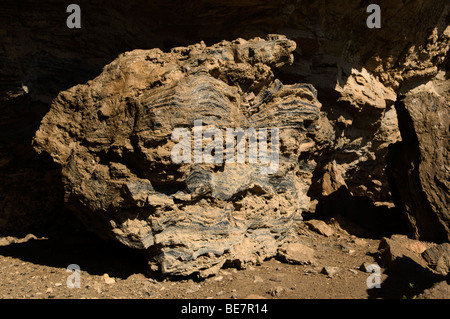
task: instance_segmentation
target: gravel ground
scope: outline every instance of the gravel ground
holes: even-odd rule
[[[73,233],[62,237],[40,238],[30,235],[24,238],[0,237],[0,298],[29,299],[180,299],[239,299],[243,298],[260,299],[355,299],[380,298],[415,298],[415,294],[403,285],[389,285],[387,290],[382,288],[390,279],[381,268],[381,288],[368,289],[367,280],[370,275],[359,267],[364,263],[373,264],[379,243],[377,239],[360,238],[341,233],[328,237],[313,233],[298,236],[302,242],[315,250],[317,261],[315,265],[298,265],[282,262],[273,257],[260,265],[250,266],[245,269],[225,268],[216,275],[203,280],[192,278],[170,278],[152,277],[146,273],[146,261],[139,251],[132,250],[113,243],[106,243],[86,233]],[[418,297],[425,298],[449,298],[448,283],[442,282]],[[75,271],[68,270],[68,266],[73,264],[79,265],[79,287],[69,287],[77,284]],[[324,267],[334,270],[335,274],[324,273]]]

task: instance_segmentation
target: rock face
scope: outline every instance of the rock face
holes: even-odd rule
[[[399,286],[403,286],[402,293],[406,291],[408,286],[412,293],[420,293],[425,289],[429,288],[434,284],[441,281],[445,281],[449,267],[449,258],[448,243],[439,245],[432,243],[411,239],[404,235],[393,235],[389,238],[385,237],[381,239],[378,249],[378,261],[386,273],[392,276],[383,282],[380,288],[387,292],[392,291],[394,282]]]
[[[389,238],[383,237],[378,248],[379,250],[381,264],[385,267],[391,269],[397,267],[400,269],[402,268],[396,265],[405,258],[409,261],[411,260],[416,264],[421,266],[426,269],[427,263],[425,259],[423,259],[422,255],[425,251],[434,245],[429,243],[410,239],[403,235],[394,235]]]
[[[343,2],[286,0],[279,2],[254,0],[181,2],[173,0],[100,1],[80,0],[82,29],[66,28],[67,5],[55,0],[3,0],[0,5],[1,34],[0,95],[0,234],[17,236],[45,231],[64,215],[64,199],[91,228],[106,237],[116,238],[133,247],[147,247],[154,236],[143,239],[157,223],[147,226],[146,216],[135,218],[138,210],[147,211],[150,201],[154,210],[170,209],[192,199],[199,207],[223,207],[234,213],[261,207],[264,196],[282,196],[287,217],[295,210],[315,212],[315,202],[320,209],[355,216],[354,220],[362,220],[378,233],[385,221],[380,204],[392,205],[392,196],[415,237],[448,241],[448,215],[442,209],[448,201],[447,169],[448,149],[448,128],[434,133],[438,112],[431,116],[409,114],[419,140],[411,149],[409,140],[393,148],[389,168],[390,184],[385,171],[388,146],[408,137],[407,129],[400,135],[397,112],[413,113],[411,107],[395,102],[400,95],[417,96],[422,105],[444,105],[448,99],[448,82],[450,30],[448,0],[410,0],[399,2],[380,0],[382,28],[369,30],[365,23],[368,16],[366,3],[347,0]],[[194,119],[201,119],[207,130],[212,123],[223,132],[228,126],[260,129],[279,122],[281,145],[279,171],[292,172],[273,184],[273,176],[231,171],[229,165],[175,165],[170,155],[171,146],[177,145],[166,135],[179,125],[191,132]],[[223,40],[262,38],[275,33],[285,35],[294,42],[283,40],[283,45],[219,42]],[[31,141],[50,105],[52,122],[46,122],[37,136],[37,147],[42,153],[53,154],[56,165],[46,156],[37,156],[31,145]],[[289,118],[282,115],[290,102],[311,104],[309,111],[304,105]],[[234,205],[210,204],[211,199],[230,204],[236,194],[245,198],[259,198],[255,203],[243,202]],[[421,91],[432,92],[437,104],[429,104]],[[186,110],[188,104],[197,104],[195,115]],[[150,103],[157,105],[161,113],[148,111]],[[280,195],[273,185],[282,185],[286,195]],[[439,161],[435,168],[430,160],[421,161],[429,156]],[[103,74],[85,85],[74,87],[98,76],[106,64]],[[201,108],[213,103],[211,115]],[[431,134],[419,133],[421,126]],[[149,201],[145,191],[154,192]],[[241,186],[254,182],[261,186]],[[303,128],[295,120],[302,118]],[[61,183],[61,166],[65,172]],[[128,52],[112,63],[122,52]],[[286,193],[300,190],[292,196]]]
[[[430,267],[440,273],[444,275],[448,275],[450,268],[450,243],[444,243],[439,245],[432,247],[428,249],[422,254],[424,258],[427,262]]]
[[[399,122],[402,135],[402,142],[391,146],[388,158],[388,171],[396,205],[402,209],[411,233],[418,239],[438,242],[442,242],[450,240],[450,148],[450,116],[449,99],[434,90],[422,90],[417,93],[413,92],[399,100],[396,105],[399,116]]]
[[[74,210],[86,226],[106,238],[112,238],[134,248],[151,250],[163,273],[177,275],[208,272],[210,268],[230,262],[244,265],[248,262],[256,263],[276,254],[279,243],[294,229],[295,221],[300,220],[302,211],[309,210],[308,191],[315,166],[314,155],[333,139],[334,131],[323,113],[314,88],[307,84],[284,85],[274,77],[272,71],[291,63],[296,44],[282,36],[273,35],[265,39],[225,41],[209,47],[202,43],[186,47],[178,47],[165,54],[159,49],[129,51],[105,67],[101,75],[84,85],[79,85],[59,94],[36,134],[34,142],[37,152],[47,152],[61,166],[67,204]],[[228,129],[249,133],[236,140],[233,134],[229,149]],[[257,137],[258,153],[254,162],[249,156]],[[265,149],[270,160],[268,165],[260,155]],[[173,151],[182,145],[188,148],[183,154]],[[177,129],[186,134],[180,142]],[[214,135],[213,155],[209,146]],[[247,156],[243,163],[238,160],[239,155]],[[202,127],[194,127],[200,120]],[[309,159],[298,160],[301,155]],[[177,155],[185,156],[178,161]]]

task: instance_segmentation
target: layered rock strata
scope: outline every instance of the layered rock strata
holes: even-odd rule
[[[79,85],[59,94],[35,135],[34,143],[37,151],[48,153],[61,166],[67,204],[74,210],[87,227],[103,237],[117,240],[131,247],[150,251],[162,273],[174,275],[205,274],[227,262],[244,266],[248,262],[257,263],[275,254],[278,246],[291,232],[304,211],[309,209],[308,191],[316,164],[314,155],[334,139],[334,131],[323,113],[314,88],[307,84],[284,85],[274,77],[273,71],[291,62],[296,43],[282,36],[274,35],[265,39],[225,41],[209,47],[202,43],[185,47],[178,47],[165,54],[159,49],[129,51],[105,67],[101,75],[83,85]],[[181,159],[177,159],[179,146],[188,147]],[[256,158],[249,156],[257,144]],[[264,150],[272,161],[260,157]],[[176,132],[185,133],[181,141]],[[233,133],[230,148],[229,129]],[[245,156],[245,161],[239,161],[238,156]]]

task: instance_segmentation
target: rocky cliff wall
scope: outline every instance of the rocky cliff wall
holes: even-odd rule
[[[380,30],[366,28],[368,1],[331,2],[327,1],[202,1],[181,4],[177,1],[135,1],[128,3],[121,1],[80,1],[82,29],[69,29],[66,25],[66,3],[59,1],[5,1],[0,5],[1,35],[0,101],[2,129],[0,133],[1,145],[0,176],[1,180],[0,229],[7,234],[38,232],[50,226],[63,215],[64,207],[60,167],[44,156],[38,156],[31,146],[31,141],[50,105],[60,92],[93,79],[101,73],[104,67],[125,51],[159,48],[162,52],[204,41],[206,47],[224,40],[266,38],[267,34],[282,34],[295,42],[291,63],[280,69],[275,68],[260,79],[250,78],[251,82],[277,79],[286,86],[306,82],[314,87],[325,118],[332,128],[333,136],[312,153],[306,152],[301,160],[315,163],[307,195],[312,200],[308,209],[314,212],[314,200],[320,200],[344,185],[353,196],[366,197],[376,203],[393,202],[387,176],[385,159],[389,144],[399,142],[404,137],[398,128],[396,103],[400,94],[413,94],[420,85],[432,89],[438,97],[443,112],[448,114],[448,90],[449,8],[447,2],[415,0],[401,2],[379,1],[382,21]],[[427,239],[417,229],[418,224],[409,217],[415,208],[405,208],[412,194],[401,196],[393,185],[396,203],[403,211],[412,234]],[[440,137],[445,145],[437,150],[433,146],[425,152],[437,152],[436,158],[447,158],[448,134]],[[438,211],[446,210],[445,203],[440,197],[434,201]],[[440,182],[436,186],[442,190],[431,194],[448,194],[448,187]],[[397,174],[390,184],[403,185],[402,174]],[[441,173],[420,175],[428,183]],[[423,121],[431,121],[426,127],[433,128],[434,117],[426,117]],[[441,218],[440,225],[449,221]]]

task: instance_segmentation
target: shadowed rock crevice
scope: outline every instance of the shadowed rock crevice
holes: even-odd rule
[[[402,136],[402,142],[390,146],[387,162],[388,175],[396,206],[400,208],[407,223],[411,236],[425,240],[440,242],[448,241],[450,222],[448,213],[449,197],[448,168],[449,132],[448,124],[449,117],[448,102],[440,96],[427,92],[421,92],[404,96],[395,104],[399,118],[399,125]]]
[[[370,198],[361,196],[353,196],[345,186],[341,186],[338,190],[323,198],[319,201],[314,214],[309,214],[307,218],[318,218],[329,222],[332,219],[336,220],[342,228],[349,233],[359,237],[372,238],[379,238],[406,232],[399,210],[391,205],[375,205]]]
[[[385,237],[381,239],[376,256],[378,264],[384,268],[383,272],[388,275],[379,288],[368,290],[369,294],[369,298],[385,298],[410,299],[418,297],[423,298],[426,290],[431,288],[439,283],[443,284],[450,279],[448,273],[450,264],[448,243],[441,245],[437,245],[433,243],[409,239],[404,235],[394,235],[389,238]],[[435,267],[439,263],[442,267]]]
[[[86,272],[91,275],[102,275],[107,273],[114,277],[125,279],[131,275],[137,273],[146,273],[145,258],[142,252],[130,249],[120,244],[111,242],[106,242],[93,234],[80,229],[81,230],[67,230],[67,236],[64,237],[59,234],[54,234],[48,237],[31,239],[25,242],[12,243],[6,246],[0,246],[0,254],[3,256],[9,256],[17,258],[23,261],[30,262],[36,265],[42,265],[65,269],[72,264],[77,264],[83,272]]]

